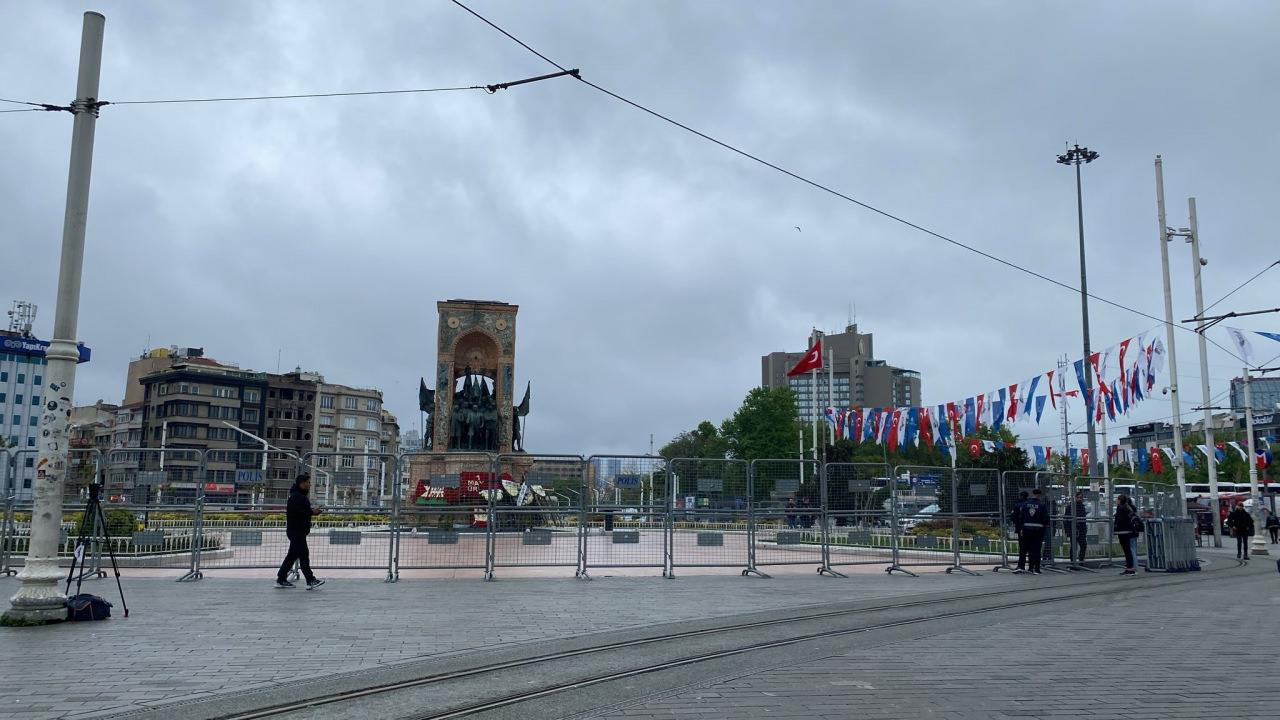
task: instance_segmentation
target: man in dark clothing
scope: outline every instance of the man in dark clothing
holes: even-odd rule
[[[1027,552],[1028,547],[1024,537],[1024,532],[1022,517],[1022,506],[1027,501],[1029,496],[1026,491],[1020,491],[1018,499],[1010,513],[1010,518],[1013,524],[1018,542],[1018,560],[1015,573],[1021,573],[1026,571]]]
[[[1255,529],[1253,519],[1245,509],[1242,503],[1237,503],[1226,519],[1226,523],[1230,527],[1232,536],[1236,538],[1237,544],[1237,559],[1248,560],[1249,539],[1254,533]]]
[[[294,563],[299,563],[309,589],[323,585],[324,581],[315,577],[309,563],[309,550],[307,544],[307,537],[311,528],[312,517],[323,512],[318,508],[313,508],[309,499],[310,476],[304,473],[299,476],[290,490],[286,513],[286,534],[289,540],[289,549],[277,575],[276,587],[291,588],[295,586],[287,580],[287,576]]]
[[[1088,512],[1083,491],[1077,491],[1074,497],[1074,501],[1069,517],[1063,519],[1063,524],[1072,554],[1071,558],[1073,562],[1083,563],[1087,552]]]
[[[1023,535],[1023,540],[1028,550],[1028,569],[1031,574],[1041,574],[1041,562],[1045,533],[1048,522],[1048,511],[1047,507],[1041,498],[1041,492],[1038,487],[1032,490],[1032,497],[1020,504],[1020,514],[1022,519]]]

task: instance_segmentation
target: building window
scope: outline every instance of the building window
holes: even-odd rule
[[[19,405],[23,404],[24,400],[24,395],[20,394],[15,394],[15,405]]]
[[[320,434],[318,437],[318,443],[319,447],[332,447],[332,435],[326,434]]]
[[[21,384],[25,383],[25,374],[22,373],[18,373],[16,383]]]
[[[343,397],[343,405],[344,409],[357,409],[357,398],[351,397]],[[19,381],[21,383],[21,375]]]
[[[36,437],[32,436],[27,438],[27,447],[35,447],[35,438]],[[31,459],[27,460],[28,465],[26,466],[31,467]]]
[[[29,419],[29,427],[37,427],[39,419],[37,416],[31,416]]]
[[[375,438],[365,438],[365,449],[371,452],[377,452],[379,445],[379,441]]]
[[[341,466],[345,468],[351,468],[355,465],[353,456],[345,455],[341,457]]]
[[[259,402],[259,390],[247,389],[244,392],[244,401],[247,403],[255,403]]]
[[[379,421],[372,419],[366,419],[366,431],[373,432],[379,432]]]
[[[356,425],[356,418],[349,416],[343,416],[342,419],[342,427],[345,429],[355,429]]]
[[[326,456],[318,456],[314,458],[316,467],[329,467],[329,458]]]
[[[283,414],[283,419],[288,420],[294,420],[294,415],[293,411],[286,410]]]
[[[33,381],[36,386],[42,385],[43,381],[43,377],[40,375],[35,375]]]
[[[6,393],[0,392],[0,403],[4,403],[6,400]]]
[[[378,404],[377,400],[373,399],[366,399],[366,410],[372,412],[376,412],[378,409]]]
[[[40,397],[38,396],[32,396],[31,405],[34,406],[39,406],[40,404]]]
[[[349,435],[341,435],[341,447],[346,448],[356,448],[356,437]]]
[[[7,382],[8,380],[8,372],[6,371],[2,371],[4,372],[0,372],[0,382]]]
[[[322,414],[319,421],[321,426],[325,426],[332,427],[334,424],[334,415]]]
[[[281,430],[280,435],[281,439],[286,440],[292,440],[292,434],[290,430]]]
[[[191,385],[190,394],[195,395],[200,395],[200,390],[198,385]]]
[[[323,409],[333,409],[335,406],[334,397],[329,395],[321,395],[320,406]]]
[[[248,409],[243,411],[243,418],[245,423],[254,424],[258,423],[259,419],[259,411],[255,409]],[[227,408],[230,410],[234,410],[234,408]]]

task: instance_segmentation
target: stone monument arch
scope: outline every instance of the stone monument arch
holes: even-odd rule
[[[438,355],[435,387],[431,399],[431,450],[438,452],[453,450],[471,450],[505,453],[513,452],[515,329],[518,306],[495,301],[447,300],[438,302]]]

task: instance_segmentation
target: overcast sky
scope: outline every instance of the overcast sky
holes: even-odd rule
[[[921,371],[926,402],[955,400],[1050,369],[1062,353],[1080,357],[1080,298],[792,180],[656,120],[568,77],[502,91],[254,102],[106,107],[98,124],[79,333],[95,354],[78,372],[76,402],[120,401],[127,362],[149,346],[202,346],[213,357],[260,370],[314,368],[336,383],[379,387],[405,427],[417,427],[416,384],[435,362],[436,299],[491,298],[520,305],[516,382],[534,382],[527,446],[540,452],[642,452],[703,419],[723,420],[760,379],[760,354],[802,348],[812,326],[838,332],[852,303],[883,360]],[[474,8],[545,54],[601,85],[865,202],[1075,286],[1078,282],[1074,173],[1053,161],[1069,140],[1103,154],[1084,174],[1090,290],[1153,315],[1163,316],[1152,160],[1163,153],[1171,225],[1186,225],[1186,196],[1197,196],[1208,300],[1215,300],[1280,256],[1277,234],[1280,5],[1265,2],[849,3],[474,2]],[[60,103],[72,100],[83,9],[107,15],[101,97],[109,101],[491,84],[542,74],[554,69],[452,4],[441,2],[6,3],[0,11],[0,98]],[[39,303],[38,336],[51,334],[71,124],[66,113],[0,114],[1,296]],[[1156,322],[1094,301],[1091,316],[1095,348],[1156,328]],[[1242,310],[1278,306],[1279,267],[1216,308]],[[1172,244],[1176,319],[1194,315],[1189,247]],[[1185,407],[1200,405],[1195,335],[1179,331]],[[1211,347],[1210,371],[1216,395],[1241,364]],[[1168,402],[1149,402],[1132,421],[1169,415]],[[1280,315],[1237,322],[1237,326],[1278,330]],[[1017,427],[1029,439],[1058,431],[1048,424]]]

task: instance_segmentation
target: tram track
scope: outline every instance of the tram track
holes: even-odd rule
[[[261,720],[299,716],[322,707],[375,699],[407,691],[420,690],[459,681],[473,681],[503,677],[503,673],[555,663],[578,660],[666,643],[674,647],[676,643],[717,636],[876,614],[893,614],[950,604],[980,602],[999,596],[1024,596],[1033,593],[1054,593],[1048,596],[997,603],[948,612],[919,614],[849,627],[819,630],[670,658],[606,672],[582,675],[536,688],[476,702],[466,702],[420,714],[399,715],[410,720],[449,720],[507,708],[526,702],[618,680],[651,674],[711,661],[815,641],[903,628],[915,625],[1118,594],[1138,590],[1173,587],[1199,581],[1195,576],[1152,583],[1135,583],[1130,579],[1102,580],[1077,585],[1019,588],[820,612],[668,633],[533,656],[327,694],[240,713],[217,716],[222,720]],[[1101,583],[1106,586],[1084,592],[1070,592],[1071,588],[1095,587]]]

